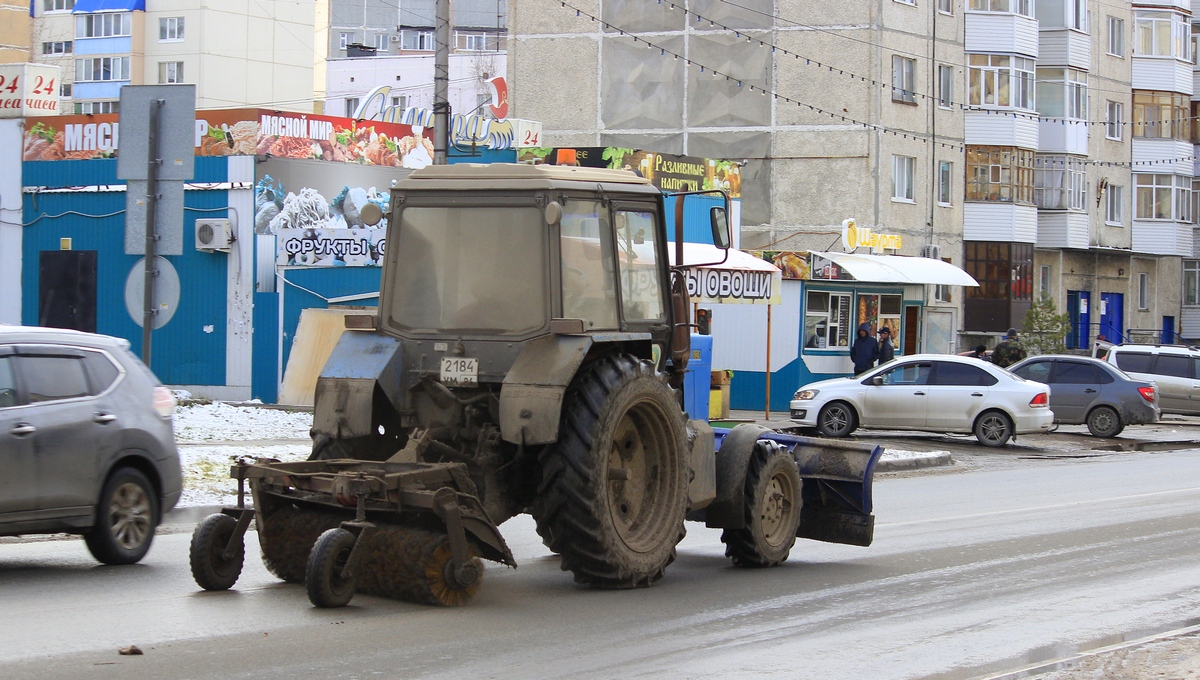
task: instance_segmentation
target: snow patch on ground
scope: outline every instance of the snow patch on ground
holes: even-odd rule
[[[255,458],[260,457],[276,458],[282,461],[294,461],[306,459],[312,449],[308,443],[248,446],[240,445],[180,445],[179,450],[184,476],[183,494],[177,506],[182,507],[233,505],[237,500],[237,482],[230,477],[230,469],[239,457]]]
[[[312,413],[253,407],[233,406],[225,403],[214,402],[205,404],[194,404],[177,407],[174,416],[174,429],[176,441],[182,443],[225,441],[300,439],[308,440],[313,417]]]
[[[885,461],[936,458],[945,455],[950,455],[950,452],[945,450],[927,451],[912,451],[885,447],[881,460]]]

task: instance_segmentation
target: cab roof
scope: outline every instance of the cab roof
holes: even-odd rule
[[[599,184],[605,191],[659,194],[659,190],[646,179],[626,170],[568,166],[503,163],[481,164],[463,163],[461,164],[428,166],[414,171],[404,179],[398,181],[394,188],[400,191],[506,189],[515,190],[558,189],[573,189],[595,190]]]

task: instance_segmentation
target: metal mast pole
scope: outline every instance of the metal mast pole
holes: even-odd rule
[[[447,165],[447,151],[450,122],[450,106],[448,100],[449,66],[449,53],[451,34],[451,0],[437,0],[436,7],[434,85],[434,165]]]
[[[158,168],[161,162],[158,145],[159,119],[164,99],[151,99],[148,136],[148,159],[145,241],[142,353],[142,360],[149,368],[151,360],[151,336],[154,324],[154,285],[157,274],[156,259],[157,238],[155,224],[155,214],[158,197],[157,190]]]

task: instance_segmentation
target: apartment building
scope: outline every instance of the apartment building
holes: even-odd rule
[[[945,258],[979,280],[979,288],[924,286],[920,338],[951,314],[959,346],[987,340],[1021,323],[1032,302],[1045,291],[1072,320],[1071,346],[1083,348],[1101,334],[1110,340],[1174,334],[1184,301],[1195,313],[1194,337],[1200,337],[1200,259],[1188,259],[1192,296],[1180,292],[1185,258],[1193,254],[1193,149],[1187,122],[1193,83],[1187,0],[1148,3],[1083,0],[881,0],[857,4],[820,0],[665,2],[529,0],[512,9],[509,77],[514,115],[541,119],[547,143],[557,146],[620,146],[742,161],[741,248],[833,251],[842,221],[850,216],[876,232],[903,236],[896,254]],[[931,341],[923,349],[946,351]]]
[[[27,3],[14,0],[0,0],[0,63],[21,63],[30,61],[31,53],[31,23],[29,7]]]
[[[259,106],[285,110],[312,110],[313,6],[276,0],[37,0],[32,4],[34,61],[57,64],[62,68],[60,113],[112,113],[118,110],[120,88],[125,85],[185,83],[197,85],[197,108],[221,108]]]
[[[314,67],[314,87],[318,109],[330,115],[352,115],[367,93],[382,85],[389,88],[386,105],[403,109],[411,107],[433,109],[436,0],[318,0],[317,40],[323,57]],[[456,0],[452,4],[449,102],[454,113],[488,112],[485,106],[491,97],[486,81],[506,72],[507,22],[507,0]]]

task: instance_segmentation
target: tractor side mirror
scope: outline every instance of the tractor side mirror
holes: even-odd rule
[[[714,245],[724,250],[730,248],[730,238],[727,213],[724,207],[713,207],[710,211],[710,218],[713,240]]]
[[[884,380],[882,376],[874,376],[871,380],[872,384],[876,386],[882,386]]]

